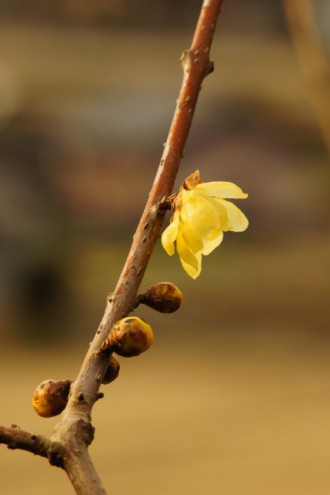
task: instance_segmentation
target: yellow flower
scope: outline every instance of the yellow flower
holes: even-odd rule
[[[237,206],[223,198],[244,199],[248,196],[235,184],[228,182],[213,182],[203,183],[200,178],[199,171],[196,171],[185,180],[173,202],[174,213],[170,221],[170,225],[163,232],[161,240],[165,250],[171,257],[175,251],[175,245],[183,268],[193,279],[197,278],[201,271],[202,255],[208,255],[220,244],[223,238],[223,232],[231,231],[238,232],[244,231],[248,226],[248,220]]]

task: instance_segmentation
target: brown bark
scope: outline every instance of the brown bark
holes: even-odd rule
[[[115,289],[108,301],[104,315],[84,360],[77,378],[72,384],[68,404],[59,423],[55,427],[50,447],[47,443],[47,455],[51,463],[63,467],[67,473],[78,495],[104,495],[106,492],[89,457],[88,448],[93,439],[93,428],[91,422],[91,413],[94,403],[99,397],[99,389],[109,361],[109,356],[99,353],[100,347],[109,335],[114,324],[121,318],[129,314],[136,305],[137,293],[156,241],[159,236],[164,216],[164,208],[160,207],[161,200],[171,194],[176,176],[183,154],[184,147],[189,133],[202,81],[214,68],[209,56],[217,20],[223,0],[204,0],[190,50],[184,52],[181,60],[183,68],[183,80],[171,126],[158,169],[146,205],[135,233],[127,259]]]

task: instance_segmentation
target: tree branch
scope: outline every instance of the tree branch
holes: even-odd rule
[[[36,455],[43,457],[48,457],[49,450],[51,446],[51,441],[47,438],[42,436],[34,435],[26,431],[22,430],[16,425],[12,425],[11,427],[0,426],[0,443],[6,444],[9,449],[19,449],[23,450],[28,451]]]
[[[166,209],[160,206],[161,200],[171,194],[191,125],[202,81],[214,68],[209,56],[217,20],[223,0],[204,0],[190,49],[184,53],[181,59],[183,70],[183,80],[175,111],[158,169],[145,208],[138,226],[125,264],[115,289],[108,301],[104,315],[84,360],[77,378],[72,384],[68,403],[61,420],[56,426],[51,441],[51,447],[46,449],[51,464],[62,465],[69,477],[78,495],[106,495],[105,490],[89,457],[88,448],[93,439],[93,428],[91,424],[91,412],[95,401],[99,398],[98,391],[109,362],[109,357],[99,352],[101,346],[108,336],[115,323],[121,318],[129,314],[136,305],[137,293],[156,241],[159,236]]]

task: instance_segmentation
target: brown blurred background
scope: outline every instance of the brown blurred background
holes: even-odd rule
[[[205,80],[177,184],[198,167],[204,180],[236,181],[250,196],[239,204],[251,221],[246,234],[227,234],[221,248],[204,260],[202,275],[194,282],[183,272],[177,258],[169,258],[157,244],[143,285],[170,279],[184,291],[184,305],[177,314],[161,316],[142,308],[136,311],[153,325],[156,339],[152,349],[140,358],[123,360],[120,378],[111,386],[103,387],[106,396],[94,409],[95,440],[91,454],[110,494],[160,494],[293,495],[329,494],[330,486],[330,364],[329,159],[287,30],[281,2],[258,0],[225,0],[212,52],[216,71]],[[0,1],[0,388],[0,425],[16,424],[35,433],[50,434],[57,419],[37,419],[30,404],[33,388],[45,378],[73,378],[101,318],[107,293],[115,286],[159,161],[181,82],[180,56],[190,43],[201,1],[62,0],[55,2]],[[12,495],[73,493],[65,474],[25,452],[11,452],[0,445],[1,492]],[[326,0],[313,2],[319,31],[326,50],[329,46],[329,6]]]

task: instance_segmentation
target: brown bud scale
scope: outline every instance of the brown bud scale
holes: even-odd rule
[[[149,287],[149,289],[144,293],[138,296],[138,302],[146,305],[160,312],[165,313],[172,313],[176,311],[180,308],[183,298],[182,292],[173,283],[169,282],[160,282]]]
[[[68,399],[71,382],[70,380],[54,380],[50,379],[44,381],[37,386],[33,393],[32,402],[33,407],[37,413],[39,415],[43,417],[50,417],[58,415],[65,409]]]
[[[115,380],[118,377],[120,369],[120,364],[116,356],[112,355],[111,355],[108,367],[103,378],[102,383],[103,384],[108,384]]]

